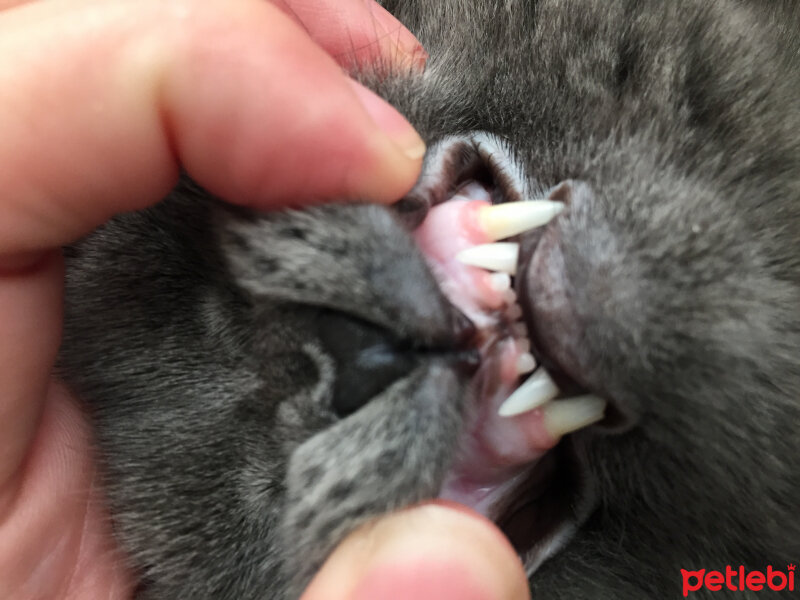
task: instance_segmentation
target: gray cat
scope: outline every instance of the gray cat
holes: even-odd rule
[[[800,12],[794,2],[505,0],[399,0],[384,3],[418,36],[431,54],[426,73],[361,78],[405,112],[430,144],[422,179],[395,207],[343,206],[259,215],[224,205],[185,180],[157,208],[119,217],[69,249],[65,337],[58,369],[66,381],[90,405],[117,535],[140,575],[139,600],[295,598],[338,541],[366,519],[440,494],[454,468],[464,468],[465,430],[472,426],[493,356],[483,351],[480,367],[474,363],[480,327],[444,290],[411,234],[435,208],[476,181],[495,203],[546,196],[567,206],[548,226],[519,235],[515,287],[535,356],[567,396],[590,392],[609,401],[603,421],[570,434],[503,487],[488,510],[527,562],[534,599],[758,597],[740,578],[740,570],[787,570],[800,558]],[[719,588],[701,572],[735,570]]]

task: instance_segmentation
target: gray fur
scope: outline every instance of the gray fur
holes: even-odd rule
[[[535,599],[658,598],[680,594],[680,568],[781,567],[800,559],[800,219],[800,17],[796,3],[584,1],[401,0],[384,3],[417,34],[432,55],[426,74],[367,81],[404,111],[431,144],[445,136],[490,131],[514,150],[533,191],[569,195],[569,209],[544,233],[525,237],[518,289],[542,359],[615,405],[615,421],[572,435],[554,453],[581,476],[569,501],[582,525],[571,542],[530,577]],[[330,407],[338,365],[317,331],[320,316],[335,308],[354,336],[371,327],[426,348],[455,348],[454,311],[441,295],[404,230],[385,209],[344,207],[256,216],[222,206],[186,184],[158,208],[117,219],[68,252],[67,318],[61,372],[92,408],[118,534],[144,578],[140,598],[293,598],[338,539],[367,518],[435,494],[458,435],[466,380],[444,352],[426,355],[355,413],[342,419]],[[523,552],[530,526],[509,509],[499,522]],[[429,188],[424,197],[409,196],[411,215],[447,191]],[[448,163],[456,175],[469,146]]]

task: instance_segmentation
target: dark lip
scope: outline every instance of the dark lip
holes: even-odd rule
[[[549,356],[538,334],[532,311],[533,304],[528,287],[525,283],[524,275],[528,271],[545,231],[541,229],[523,235],[517,240],[520,245],[520,259],[514,284],[515,289],[523,315],[523,319],[531,342],[531,352],[539,364],[545,367],[565,396],[569,396],[588,393],[588,388],[584,386],[575,378],[569,375],[561,365]]]
[[[538,249],[539,244],[547,228],[542,228],[522,235],[516,240],[520,245],[520,258],[514,283],[514,287],[522,312],[522,316],[531,344],[531,352],[539,365],[543,366],[561,390],[563,397],[591,394],[604,398],[607,402],[606,414],[604,419],[591,427],[610,431],[623,432],[635,423],[633,416],[624,411],[607,390],[598,388],[583,381],[579,373],[572,372],[568,366],[561,364],[549,355],[538,333],[533,313],[533,304],[528,287],[525,283],[525,277]]]

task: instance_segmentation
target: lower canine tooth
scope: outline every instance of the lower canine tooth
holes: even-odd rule
[[[508,417],[518,415],[535,409],[545,404],[557,396],[560,391],[544,368],[540,368],[504,401],[497,412],[501,416]]]
[[[558,438],[596,422],[603,418],[606,406],[605,400],[591,395],[587,395],[550,402],[542,408],[544,427],[553,438]]]
[[[456,255],[456,259],[465,264],[505,273],[512,275],[516,273],[519,251],[519,244],[510,242],[506,243],[496,243],[479,245],[463,250]]]

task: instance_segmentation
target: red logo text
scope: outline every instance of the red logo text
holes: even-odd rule
[[[795,591],[795,564],[789,564],[785,572],[768,566],[765,572],[761,571],[745,571],[744,566],[739,566],[736,570],[730,566],[726,566],[725,572],[701,569],[696,571],[681,570],[683,586],[683,596],[687,597],[689,593],[705,589],[712,591],[720,591],[724,590],[733,591],[758,591],[767,590],[780,591],[784,590]]]

